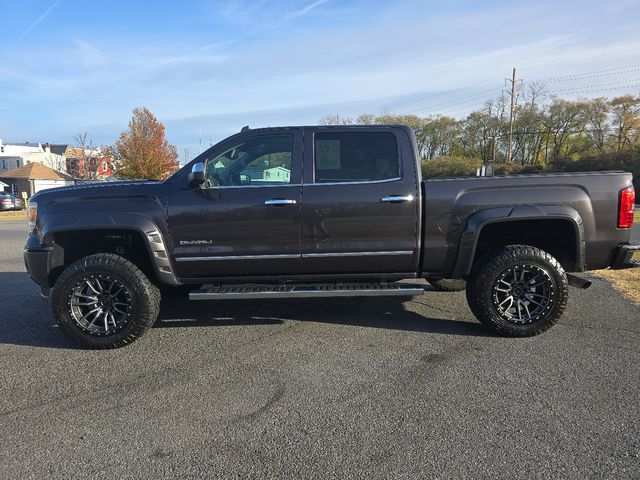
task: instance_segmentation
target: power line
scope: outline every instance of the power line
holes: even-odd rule
[[[597,70],[578,74],[554,77],[549,77],[533,81],[541,83],[559,83],[563,81],[580,80],[591,78],[596,78],[599,76],[610,76],[636,72],[640,71],[640,64],[630,64],[621,66]],[[412,114],[428,112],[431,113],[435,110],[447,107],[458,105],[469,99],[469,100],[486,96],[496,91],[492,89],[482,93],[470,95],[455,100],[433,104],[403,113],[404,114]],[[564,90],[572,89],[595,88],[599,86],[581,86],[577,87],[570,87],[563,90],[553,91],[548,93],[564,93]],[[437,95],[440,96],[469,87],[461,87],[457,89]],[[486,80],[472,84],[475,85],[480,84],[493,79],[497,77],[492,77],[492,79]],[[600,85],[607,87],[612,84],[612,82],[608,82]],[[635,79],[624,81],[621,83],[627,83],[633,81],[638,81]]]
[[[621,82],[615,85],[611,83],[590,86],[569,88],[568,89],[556,90],[551,91],[548,93],[559,94],[567,94],[586,93],[594,91],[611,90],[619,90],[625,88],[635,88],[640,87],[639,79],[636,78]],[[630,82],[637,82],[633,84]]]
[[[637,69],[640,65],[640,64],[631,64],[627,65],[609,68],[593,71],[554,77],[548,77],[548,78],[539,80],[539,81],[552,82],[560,81],[569,80],[580,77],[588,76],[605,75],[613,75],[621,73],[628,73],[626,72],[618,72],[618,70]]]
[[[634,47],[634,48],[619,50],[598,55],[582,57],[575,59],[538,65],[522,68],[519,70],[524,71],[533,70],[562,64],[582,62],[581,61],[605,57],[609,57],[640,50],[640,47]],[[477,82],[433,95],[428,96],[430,100],[436,98],[483,84],[501,77],[497,75]],[[640,64],[633,64],[631,65],[608,68],[582,74],[575,74],[578,75],[594,74],[617,69],[621,69],[631,67],[640,66]],[[550,81],[561,77],[549,77],[546,81]],[[432,107],[429,106],[422,109],[423,110],[431,109]],[[544,79],[543,79],[533,81],[545,81]],[[406,112],[403,114],[408,114],[413,112]],[[570,77],[571,75],[566,76]]]
[[[414,113],[418,113],[422,112],[429,111],[443,107],[454,106],[464,102],[468,100],[473,100],[482,97],[486,97],[486,96],[495,92],[495,88],[491,88],[493,89],[484,92],[471,95],[456,100],[433,105],[430,105],[426,107],[408,112],[405,114]]]
[[[585,60],[589,60],[597,58],[608,57],[614,56],[619,54],[631,52],[640,50],[640,47],[635,47],[633,48],[627,49],[610,52],[603,54],[591,56],[583,57],[576,59],[569,60],[551,63],[535,66],[522,68],[521,70],[529,70],[543,68],[562,64],[579,62]]]
[[[605,73],[594,75],[589,75],[577,76],[569,78],[558,80],[547,80],[543,83],[560,83],[576,81],[589,80],[598,78],[624,75],[632,73],[639,72],[640,68],[635,68],[637,69],[632,69],[621,71]]]

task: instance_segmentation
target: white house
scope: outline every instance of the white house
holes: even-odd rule
[[[277,182],[288,183],[290,182],[290,170],[281,166],[269,168],[264,170],[263,175],[263,180],[272,182],[277,181]]]
[[[67,172],[66,158],[62,155],[52,152],[48,144],[43,145],[40,143],[32,143],[26,142],[22,144],[4,143],[0,138],[0,172],[6,171],[15,168],[19,168],[29,163],[39,163],[58,171]]]

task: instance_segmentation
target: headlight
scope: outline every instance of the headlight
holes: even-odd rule
[[[37,203],[35,202],[29,202],[28,207],[27,213],[29,232],[31,232],[35,229],[36,225],[37,215]]]

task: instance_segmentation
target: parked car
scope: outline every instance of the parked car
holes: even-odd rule
[[[0,193],[0,211],[13,210],[20,210],[24,209],[24,202],[22,198],[15,195],[4,193]]]
[[[607,267],[624,268],[632,266],[631,257],[640,246],[629,244],[635,194],[630,173],[609,172],[436,179],[423,181],[414,133],[405,126],[322,126],[244,130],[214,146],[165,181],[118,182],[65,187],[36,193],[28,205],[29,231],[24,256],[30,276],[51,299],[54,316],[64,331],[81,344],[93,348],[115,348],[137,340],[154,322],[160,309],[160,287],[191,287],[190,300],[308,298],[339,296],[411,296],[425,293],[425,285],[406,283],[406,279],[466,280],[466,296],[472,312],[484,324],[507,336],[531,336],[545,331],[556,323],[566,307],[569,285],[585,288],[591,284],[576,273]]]

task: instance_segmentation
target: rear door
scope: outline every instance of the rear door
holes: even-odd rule
[[[190,188],[185,180],[173,187],[169,202],[169,219],[174,264],[179,278],[297,274],[300,270],[300,227],[301,205],[302,129],[278,129],[264,132],[256,131],[234,137],[204,154],[201,160],[205,164],[207,183],[204,188]]]
[[[305,274],[366,273],[414,273],[418,270],[419,240],[420,197],[411,140],[403,129],[390,127],[342,128],[318,128],[305,129],[305,156],[302,219],[302,269]]]

